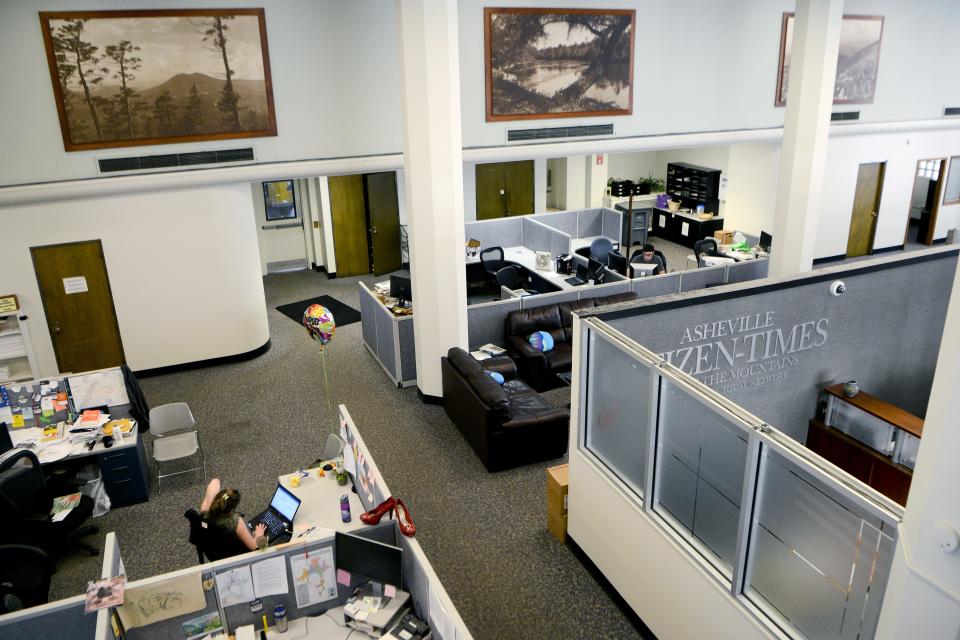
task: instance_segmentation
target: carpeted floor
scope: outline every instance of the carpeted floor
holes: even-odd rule
[[[568,547],[555,540],[546,529],[545,468],[564,459],[489,475],[440,407],[421,403],[414,388],[396,389],[362,344],[360,323],[340,327],[326,351],[332,413],[319,372],[321,355],[302,327],[286,319],[275,307],[321,291],[358,309],[357,278],[329,280],[323,275],[307,271],[267,276],[264,280],[272,344],[271,351],[252,361],[142,379],[142,386],[151,405],[185,400],[195,412],[207,461],[208,478],[216,476],[242,491],[241,510],[253,515],[267,504],[278,476],[315,459],[327,434],[336,430],[335,404],[346,403],[390,488],[408,504],[418,529],[417,538],[475,638],[629,638],[642,636]],[[198,505],[205,485],[197,473],[164,480],[162,495],[157,495],[155,481],[149,503],[118,509],[94,521],[102,531],[90,540],[101,546],[107,530],[117,533],[129,579],[133,580],[193,565],[197,560],[183,512]],[[80,593],[87,581],[99,576],[101,559],[75,553],[61,560],[53,577],[52,600]],[[568,389],[550,392],[551,403],[566,404]],[[381,279],[371,276],[362,279],[369,284]]]
[[[302,323],[304,311],[313,304],[318,304],[324,306],[331,312],[338,327],[345,326],[360,321],[361,315],[357,310],[328,295],[318,297],[278,306],[276,310],[298,323]]]

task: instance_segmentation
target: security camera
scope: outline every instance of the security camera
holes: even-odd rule
[[[841,295],[846,292],[846,287],[843,282],[838,280],[831,283],[830,287],[830,291],[831,295],[836,297]]]

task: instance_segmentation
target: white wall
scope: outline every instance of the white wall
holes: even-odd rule
[[[117,9],[117,3],[106,0],[49,0],[39,5],[27,2],[0,3],[0,58],[17,63],[0,65],[0,86],[16,89],[16,100],[3,100],[0,134],[5,153],[0,154],[0,185],[6,185],[97,176],[97,158],[253,146],[256,159],[260,162],[398,152],[402,147],[400,121],[398,45],[394,3],[375,0],[283,0],[213,0],[202,7],[264,7],[278,132],[274,137],[64,153],[37,11]],[[125,0],[122,9],[153,9],[188,6],[179,0]]]
[[[727,171],[728,187],[725,203],[721,205],[724,211],[725,219],[724,225],[726,229],[739,230],[757,236],[762,231],[772,232],[774,216],[774,207],[779,176],[780,144],[737,144],[730,146],[729,163]]]
[[[269,336],[250,189],[247,183],[188,190],[169,191],[39,204],[0,209],[0,228],[4,228],[4,250],[0,252],[0,271],[3,275],[3,289],[17,294],[30,321],[31,335],[42,377],[58,373],[29,247],[101,239],[126,359],[132,369],[141,370],[245,353],[266,344]]]
[[[607,154],[609,177],[618,180],[627,179],[636,181],[637,179],[657,176],[664,171],[658,169],[658,152],[637,152],[639,153]]]

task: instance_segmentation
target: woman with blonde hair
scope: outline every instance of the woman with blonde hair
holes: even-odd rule
[[[234,489],[221,489],[220,479],[214,478],[207,487],[204,499],[200,507],[201,515],[205,517],[210,526],[215,527],[223,533],[228,534],[235,534],[240,541],[250,550],[257,549],[261,539],[266,540],[266,527],[262,524],[258,524],[252,533],[244,520],[236,511],[240,498],[239,492]]]

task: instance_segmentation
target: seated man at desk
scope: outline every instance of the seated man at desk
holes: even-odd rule
[[[631,258],[631,265],[655,265],[650,275],[658,275],[665,272],[663,260],[660,256],[656,255],[654,245],[648,243],[643,245],[642,249]]]
[[[213,478],[207,487],[204,499],[200,506],[200,512],[211,526],[216,528],[225,535],[235,535],[249,550],[256,550],[261,539],[266,539],[266,526],[259,523],[252,533],[244,520],[236,511],[240,498],[239,492],[234,489],[222,489],[219,479]]]

